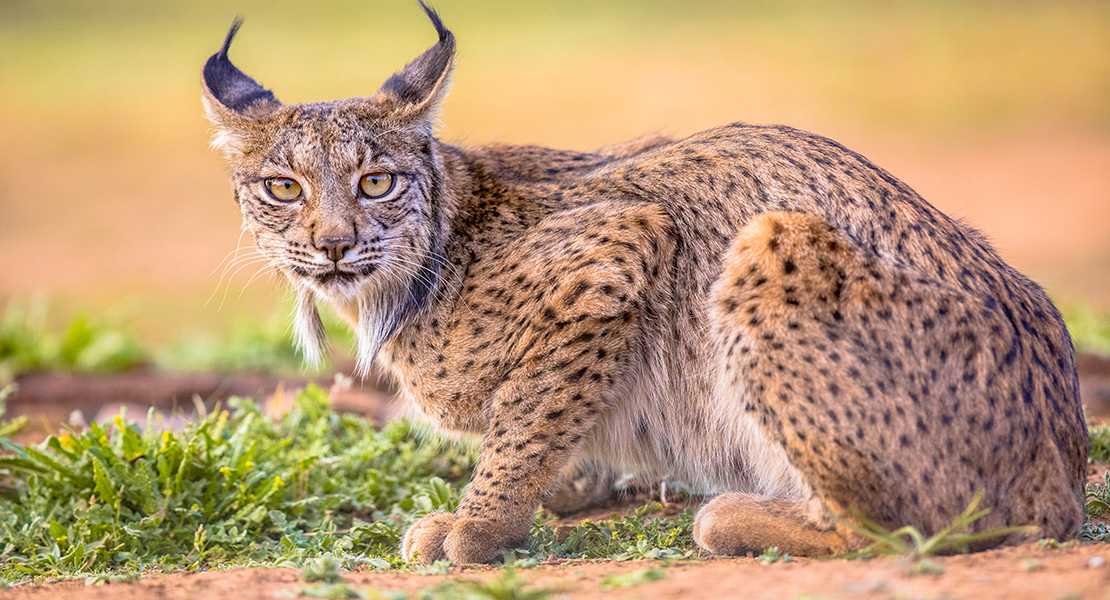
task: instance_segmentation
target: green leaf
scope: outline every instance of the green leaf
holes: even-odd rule
[[[9,437],[17,433],[24,428],[29,421],[29,417],[22,415],[9,422],[0,422],[0,437]]]
[[[67,529],[56,521],[51,518],[49,526],[49,534],[57,541],[61,541],[66,539],[68,534]]]
[[[92,460],[94,469],[95,491],[101,501],[106,503],[115,510],[118,510],[120,506],[120,498],[117,490],[109,478],[108,473],[103,464],[99,459],[93,458]]]

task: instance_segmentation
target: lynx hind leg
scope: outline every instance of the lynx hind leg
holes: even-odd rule
[[[614,485],[619,477],[619,473],[608,465],[594,461],[585,460],[573,462],[565,466],[560,472],[561,483],[555,493],[543,502],[543,507],[561,516],[565,516],[586,509],[602,505],[614,496]]]
[[[758,554],[771,547],[778,547],[781,551],[794,556],[818,556],[844,553],[865,544],[842,525],[829,526],[811,517],[806,501],[786,498],[768,498],[750,494],[733,492],[717,496],[698,511],[694,522],[693,537],[698,545],[715,554],[735,555]]]
[[[715,317],[723,362],[722,383],[760,425],[768,441],[781,445],[817,500],[797,519],[825,529],[856,511],[886,527],[915,526],[928,536],[949,525],[981,491],[981,507],[993,511],[971,526],[974,532],[1010,525],[1039,524],[1047,535],[1073,530],[1082,515],[1082,500],[1071,501],[1070,468],[1036,395],[1053,373],[1006,371],[1006,355],[1023,352],[1022,338],[1000,335],[1012,326],[997,303],[936,282],[864,250],[821,218],[797,213],[767,213],[754,218],[735,239],[714,289]],[[1016,537],[990,540],[984,546],[1023,541]],[[849,548],[860,544],[846,538]]]
[[[851,249],[834,240],[836,235],[822,219],[798,213],[768,213],[757,216],[738,233],[724,259],[724,268],[713,289],[713,323],[722,362],[720,386],[723,401],[739,403],[743,414],[758,423],[767,442],[785,448],[791,465],[800,472],[810,495],[806,498],[779,498],[740,493],[723,493],[699,510],[695,523],[695,541],[706,550],[721,554],[758,553],[773,545],[793,555],[820,555],[843,552],[865,546],[867,541],[855,535],[828,510],[829,500],[809,464],[814,447],[851,472],[861,485],[874,487],[873,467],[854,449],[845,447],[836,433],[830,433],[827,421],[836,417],[846,425],[853,415],[851,408],[841,417],[828,407],[818,407],[829,391],[812,389],[822,375],[834,377],[827,364],[818,366],[815,355],[828,351],[826,340],[814,343],[810,320],[835,320],[830,304],[839,292],[828,281],[844,271],[840,263]],[[782,356],[788,346],[802,349],[801,356]],[[803,319],[783,316],[808,311]],[[778,403],[767,403],[766,396],[772,395]],[[804,400],[792,402],[804,390]]]

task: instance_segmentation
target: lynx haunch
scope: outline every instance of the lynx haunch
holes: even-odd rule
[[[330,303],[356,331],[360,369],[375,361],[394,376],[405,397],[440,429],[481,433],[481,456],[468,492],[455,513],[431,513],[408,529],[401,548],[406,559],[486,562],[526,540],[538,505],[569,511],[607,493],[610,474],[629,471],[674,477],[715,495],[696,515],[695,540],[710,552],[732,554],[777,547],[800,556],[845,551],[864,544],[841,520],[859,514],[888,527],[912,525],[929,535],[950,524],[979,492],[990,514],[973,525],[975,532],[1021,524],[1039,529],[981,542],[979,547],[1074,535],[1082,522],[1087,442],[1071,342],[1060,315],[1040,288],[1004,263],[978,232],[938,211],[901,182],[863,157],[826,138],[782,126],[727,125],[677,141],[654,136],[586,153],[505,144],[463,149],[437,140],[433,126],[451,77],[456,39],[426,7],[440,40],[368,97],[286,106],[227,59],[237,23],[203,69],[205,107],[231,166],[235,197],[257,245],[296,291],[295,330],[307,358],[318,360],[323,337],[316,302]]]

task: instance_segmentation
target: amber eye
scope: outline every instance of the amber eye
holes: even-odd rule
[[[267,179],[264,184],[271,196],[275,199],[284,202],[291,202],[300,198],[302,194],[302,188],[298,182],[288,178],[277,177]]]
[[[365,197],[373,199],[380,198],[386,195],[392,190],[394,183],[394,178],[392,174],[382,172],[366,174],[360,179],[359,184],[360,191]]]

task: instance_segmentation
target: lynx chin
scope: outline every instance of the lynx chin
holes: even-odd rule
[[[696,543],[712,553],[738,554],[776,546],[795,556],[843,552],[866,544],[843,521],[859,514],[890,528],[911,524],[929,535],[951,523],[979,492],[989,513],[971,531],[1030,525],[1036,528],[985,540],[972,549],[1075,535],[1084,519],[1083,489],[1088,448],[1071,342],[1059,313],[1040,288],[1006,264],[978,231],[941,213],[898,179],[832,140],[787,127],[735,123],[678,140],[648,137],[587,152],[497,144],[471,148],[448,145],[435,137],[437,113],[450,85],[456,40],[434,11],[424,6],[439,40],[368,97],[287,106],[228,60],[238,21],[203,69],[204,103],[219,147],[230,163],[234,195],[256,244],[296,291],[296,337],[309,362],[320,359],[323,339],[317,303],[330,304],[357,333],[359,370],[376,363],[394,376],[405,398],[440,429],[481,434],[481,457],[459,510],[426,515],[406,531],[401,552],[410,561],[488,562],[527,540],[537,506],[569,512],[607,497],[615,472],[670,476],[716,496],[696,514]]]

